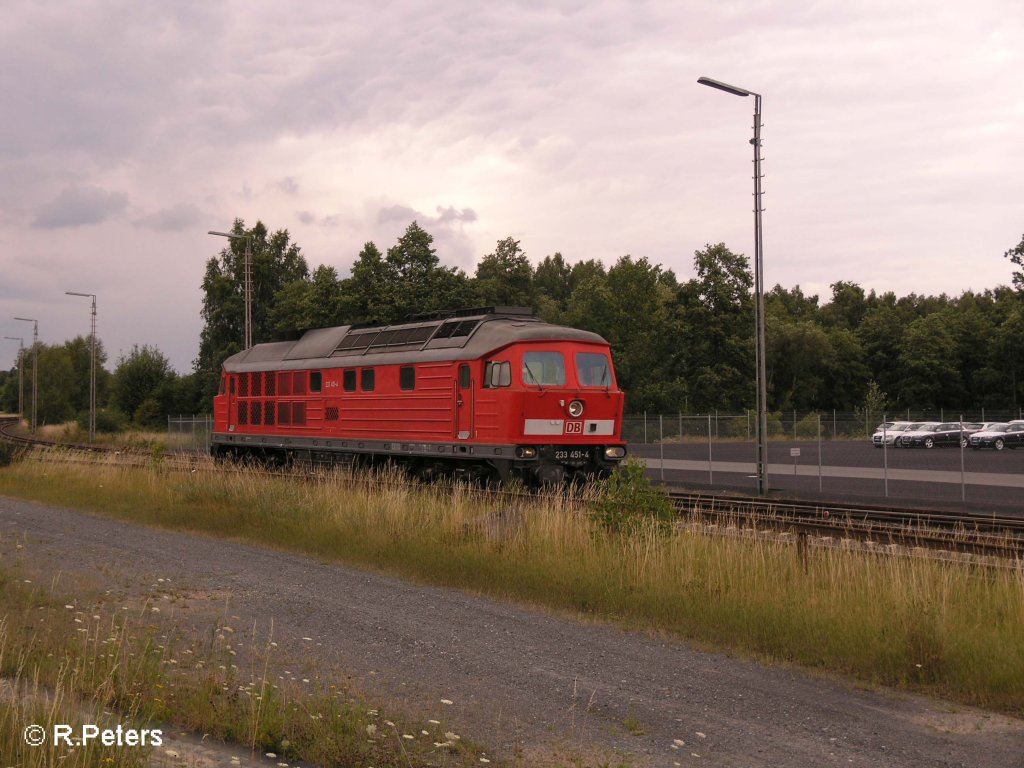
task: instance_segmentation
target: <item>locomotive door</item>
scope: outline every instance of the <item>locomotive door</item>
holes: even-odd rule
[[[237,424],[237,410],[236,383],[237,377],[234,375],[228,375],[227,400],[227,423],[229,432],[234,432]]]
[[[456,437],[461,440],[471,439],[473,426],[473,404],[474,394],[470,366],[466,364],[460,364],[458,379],[456,383],[455,399],[456,403]]]

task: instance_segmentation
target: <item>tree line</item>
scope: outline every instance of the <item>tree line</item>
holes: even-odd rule
[[[301,250],[285,229],[272,232],[260,221],[250,228],[236,219],[229,244],[207,262],[201,286],[203,327],[192,373],[179,377],[155,347],[137,347],[98,377],[99,403],[140,424],[163,424],[167,413],[210,412],[224,359],[241,350],[244,310],[242,283],[246,237],[250,241],[253,280],[252,335],[256,342],[293,339],[309,328],[368,322],[391,323],[436,310],[491,305],[529,306],[545,321],[595,331],[611,342],[617,374],[631,413],[747,409],[754,403],[753,277],[749,260],[718,242],[694,253],[692,279],[680,280],[672,270],[626,254],[609,266],[592,259],[569,264],[560,252],[532,264],[515,238],[505,238],[480,260],[473,274],[442,264],[429,233],[414,221],[385,253],[370,241],[362,247],[345,279],[326,264],[311,270]],[[1024,393],[1024,236],[1019,245],[1003,254],[1016,268],[1009,286],[951,296],[879,294],[843,280],[832,284],[826,299],[777,285],[765,295],[768,407],[772,410],[939,409],[1020,407]],[[80,337],[63,345],[40,349],[40,420],[56,421],[81,412],[87,401],[88,340]],[[17,375],[12,371],[0,373],[0,397],[5,410],[17,409]]]

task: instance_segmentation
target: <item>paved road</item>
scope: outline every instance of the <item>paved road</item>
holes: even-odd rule
[[[921,502],[930,506],[954,509],[993,509],[1024,514],[1024,450],[999,452],[950,449],[877,449],[865,442],[771,441],[768,447],[768,477],[770,489],[779,493],[861,500],[866,503]],[[750,491],[755,489],[754,443],[726,442],[692,443],[657,445],[629,444],[630,454],[646,460],[651,476],[688,485]]]
[[[567,619],[457,591],[427,587],[287,553],[181,533],[168,532],[0,497],[0,557],[46,572],[60,570],[74,579],[98,578],[129,593],[149,594],[160,578],[169,578],[194,606],[207,598],[212,610],[237,614],[239,627],[275,621],[275,636],[283,646],[303,647],[315,671],[344,669],[372,694],[395,700],[426,718],[442,716],[465,735],[492,746],[499,757],[522,750],[528,765],[542,764],[555,753],[565,765],[573,752],[606,756],[589,760],[591,764],[621,755],[633,766],[687,765],[804,767],[830,765],[911,768],[1024,766],[1024,722],[912,696],[862,690],[792,669],[772,668],[690,648],[682,642]]]

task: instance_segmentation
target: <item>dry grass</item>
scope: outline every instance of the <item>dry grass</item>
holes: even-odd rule
[[[25,728],[35,724],[51,735],[55,724],[72,724],[77,734],[82,724],[166,731],[167,722],[287,762],[299,760],[322,765],[381,766],[391,768],[418,766],[465,766],[479,764],[479,748],[447,730],[439,721],[423,723],[368,707],[350,687],[307,673],[306,678],[284,670],[299,668],[272,637],[221,622],[199,630],[181,631],[153,603],[123,605],[101,594],[63,593],[58,597],[0,569],[0,765],[24,768],[106,766],[125,768],[148,765],[150,748],[102,745],[98,740],[75,747],[53,744],[50,737],[43,746],[29,746],[24,739]]]
[[[625,534],[610,534],[591,522],[585,499],[524,497],[502,505],[515,508],[499,517],[492,498],[461,488],[411,487],[398,475],[369,483],[342,474],[322,476],[317,482],[287,482],[253,473],[165,473],[158,468],[127,471],[113,466],[85,469],[33,460],[0,471],[0,492],[99,511],[136,521],[239,538],[391,572],[429,583],[469,589],[619,622],[631,627],[666,631],[716,647],[843,673],[861,681],[924,691],[959,701],[1024,714],[1024,564],[1001,569],[836,549],[813,550],[803,562],[793,546],[775,537],[732,538],[681,525],[667,532],[652,523]]]

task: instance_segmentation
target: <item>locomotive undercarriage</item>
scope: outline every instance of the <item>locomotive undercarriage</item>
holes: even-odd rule
[[[232,435],[228,442],[213,442],[210,453],[215,457],[241,462],[252,462],[268,466],[306,466],[329,469],[337,467],[376,468],[390,465],[402,467],[411,475],[428,482],[451,478],[483,485],[505,483],[517,480],[528,486],[581,483],[610,474],[618,466],[618,459],[605,459],[606,445],[527,447],[528,457],[524,458],[522,446],[437,446],[388,443],[370,446],[364,443],[354,450],[348,446],[304,445],[293,439],[286,443],[259,437]]]

